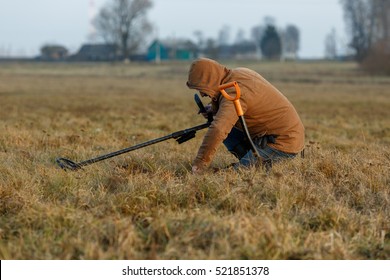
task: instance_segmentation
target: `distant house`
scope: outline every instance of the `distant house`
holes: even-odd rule
[[[170,40],[154,40],[150,45],[147,50],[147,60],[150,61],[173,60],[190,60],[196,58],[198,54],[198,50],[195,44],[189,40],[181,40],[174,39]]]
[[[64,60],[66,59],[68,55],[68,51],[65,47],[58,45],[46,45],[41,48],[41,55],[39,58],[40,60],[53,61],[60,60]]]
[[[254,42],[246,41],[242,41],[242,42],[234,44],[232,47],[233,57],[236,59],[259,59],[260,57],[260,51],[259,49]]]
[[[112,61],[117,60],[120,58],[120,54],[119,49],[115,44],[84,44],[80,49],[77,54],[73,55],[70,60],[79,61]]]
[[[224,45],[218,46],[217,50],[218,58],[221,59],[258,59],[259,57],[259,53],[258,48],[257,48],[255,43],[247,41],[242,42],[231,45]]]

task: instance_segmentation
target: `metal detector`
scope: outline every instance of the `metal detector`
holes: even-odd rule
[[[162,137],[151,140],[120,150],[107,154],[103,155],[77,163],[69,159],[65,158],[58,158],[54,161],[64,170],[70,170],[74,171],[91,164],[114,157],[132,151],[151,145],[168,140],[173,138],[180,144],[181,144],[195,137],[197,131],[209,127],[213,119],[212,113],[208,113],[205,108],[198,95],[196,93],[194,96],[195,101],[199,108],[199,113],[203,113],[207,114],[208,118],[207,122],[203,124],[182,130],[173,133]]]

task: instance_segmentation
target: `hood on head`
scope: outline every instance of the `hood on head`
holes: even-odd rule
[[[205,58],[201,58],[194,61],[191,65],[188,76],[187,86],[191,89],[195,89],[208,95],[212,98],[216,98],[219,94],[218,87],[223,84],[223,80],[227,77],[230,72],[230,70],[224,66],[213,60]]]

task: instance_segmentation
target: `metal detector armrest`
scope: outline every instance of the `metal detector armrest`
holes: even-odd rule
[[[172,134],[172,138],[173,138],[180,144],[181,144],[195,137],[197,131],[200,130],[201,130],[210,126],[210,124],[208,121],[207,123],[190,128],[176,132]]]

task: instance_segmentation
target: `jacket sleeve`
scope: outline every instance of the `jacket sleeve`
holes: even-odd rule
[[[234,107],[233,102],[227,100],[221,95],[219,98],[219,107],[214,119],[205,135],[202,143],[200,147],[197,155],[192,165],[202,168],[208,166],[211,162],[217,150],[220,145],[230,132],[232,128],[238,120],[238,116],[237,115]]]

